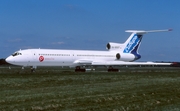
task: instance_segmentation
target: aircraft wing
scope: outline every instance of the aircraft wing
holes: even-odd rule
[[[74,64],[85,65],[92,65],[93,61],[91,60],[83,59],[78,60],[74,61]]]
[[[108,61],[104,62],[92,62],[92,65],[105,65],[110,66],[110,65],[114,66],[123,65],[170,65],[173,63],[164,63],[150,62],[131,62],[117,61]]]
[[[78,60],[74,61],[74,64],[82,65],[86,65],[99,66],[113,66],[128,65],[170,65],[173,63],[165,63],[151,62],[131,62],[117,61],[95,61],[91,60],[81,59],[82,60]]]

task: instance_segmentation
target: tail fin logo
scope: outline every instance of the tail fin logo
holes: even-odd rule
[[[135,34],[126,46],[123,52],[125,53],[129,53],[133,51],[133,48],[134,50],[137,45],[138,47],[139,42],[140,44],[141,38],[142,37],[139,38],[137,34]]]

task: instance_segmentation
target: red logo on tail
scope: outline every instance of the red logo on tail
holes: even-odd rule
[[[44,59],[44,57],[42,56],[41,57],[40,55],[39,60],[41,63]]]

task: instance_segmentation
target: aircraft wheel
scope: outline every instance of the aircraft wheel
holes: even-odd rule
[[[85,72],[86,70],[85,69],[80,67],[81,66],[77,66],[75,70],[75,72]]]
[[[31,72],[35,72],[36,68],[37,67],[33,66],[31,68]]]
[[[111,66],[110,66],[108,70],[108,72],[119,72],[119,69],[116,69]]]

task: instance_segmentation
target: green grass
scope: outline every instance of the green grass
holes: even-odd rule
[[[35,111],[42,110],[55,110],[78,111],[93,111],[106,111],[104,110],[112,111],[134,111],[138,110],[145,111],[149,110],[150,111],[180,111],[180,72],[176,71],[167,71],[163,72],[153,71],[147,73],[145,72],[123,72],[117,73],[97,72],[75,73],[72,71],[66,72],[54,70],[48,71],[50,72],[40,70],[34,73],[30,73],[27,70],[23,71],[19,71],[14,69],[7,72],[0,73],[0,110],[31,110]]]

